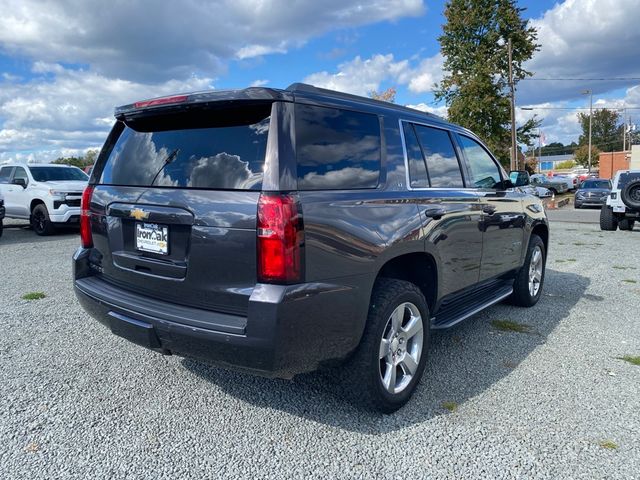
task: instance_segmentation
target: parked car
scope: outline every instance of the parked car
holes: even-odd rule
[[[2,236],[3,232],[3,220],[5,216],[5,213],[4,198],[1,191],[0,192],[0,237]]]
[[[554,181],[564,181],[567,187],[567,190],[575,190],[578,186],[578,176],[571,174],[559,174],[555,173],[550,177]]]
[[[532,195],[541,198],[548,198],[553,196],[553,193],[545,187],[535,186],[531,184],[530,176],[527,171],[521,170],[523,171],[510,171],[510,180],[518,190],[527,195]]]
[[[75,290],[82,307],[114,333],[160,353],[182,355],[267,376],[289,378],[300,373],[339,364],[345,395],[377,411],[392,412],[407,402],[425,370],[431,329],[447,328],[504,299],[528,308],[536,304],[542,292],[549,232],[542,201],[517,191],[496,159],[473,133],[432,115],[393,104],[298,84],[283,90],[265,88],[197,93],[138,102],[115,109],[116,121],[82,198],[81,245],[73,257]]]
[[[601,208],[600,221],[601,230],[615,231],[618,227],[621,230],[633,230],[635,222],[640,218],[640,170],[622,170],[617,172],[613,179],[611,192],[606,199],[606,204]]]
[[[80,205],[82,192],[87,185],[88,177],[81,169],[72,166],[48,164],[8,164],[0,166],[0,193],[4,194],[6,217],[29,220],[34,231],[39,235],[48,235],[54,233],[56,226],[67,224],[78,224],[80,217]]]
[[[574,197],[574,207],[579,209],[583,207],[592,206],[602,207],[606,202],[607,197],[611,191],[611,182],[606,179],[587,179],[581,184]]]
[[[543,174],[535,174],[530,176],[531,185],[543,187],[548,189],[555,195],[560,193],[564,193],[568,191],[568,185],[566,181],[559,181],[555,179],[552,179]]]

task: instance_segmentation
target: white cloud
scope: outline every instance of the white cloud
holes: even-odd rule
[[[113,122],[113,110],[115,106],[142,99],[184,91],[192,91],[212,88],[212,79],[192,77],[184,81],[171,80],[157,84],[148,84],[106,77],[90,71],[65,69],[59,65],[36,64],[33,70],[57,72],[53,80],[37,78],[27,83],[11,81],[0,82],[0,160],[30,158],[42,151],[43,160],[55,158],[65,151],[80,153],[89,147],[97,148],[101,146]]]
[[[89,64],[93,70],[102,75],[148,82],[187,77],[194,73],[206,76],[219,74],[228,58],[246,58],[281,51],[304,44],[310,38],[333,30],[423,14],[425,10],[422,0],[371,0],[365,3],[358,0],[326,0],[322,2],[274,0],[193,0],[186,2],[159,2],[155,0],[141,0],[133,2],[119,2],[117,6],[96,0],[87,1],[61,0],[54,2],[43,2],[39,0],[2,0],[0,7],[0,44],[5,53],[22,55],[44,62],[55,64],[63,62]]]
[[[249,85],[252,87],[259,87],[267,85],[269,82],[269,80],[263,79],[259,79],[254,81]]]
[[[405,105],[409,108],[412,108],[420,111],[434,114],[442,118],[447,118],[448,112],[448,107],[445,105],[435,106],[424,103],[417,104],[411,104]]]
[[[399,85],[408,85],[409,89],[417,94],[431,91],[433,84],[439,81],[442,77],[442,56],[438,54],[424,60],[416,67],[412,67],[408,59],[395,61],[393,54],[376,54],[367,59],[357,56],[352,60],[339,64],[337,73],[330,73],[326,71],[318,72],[307,76],[304,81],[316,86],[365,96],[373,90],[379,90],[381,84],[386,81]]]

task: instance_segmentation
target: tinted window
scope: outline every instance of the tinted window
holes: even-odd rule
[[[296,105],[295,111],[298,188],[302,190],[374,188],[378,185],[381,153],[379,120],[378,116],[329,108],[301,105]]]
[[[431,187],[448,188],[462,188],[464,185],[460,168],[455,151],[448,132],[444,130],[417,125],[414,125],[426,162],[428,175]]]
[[[415,135],[414,129],[412,125],[404,122],[403,126],[409,170],[410,184],[412,188],[423,188],[429,186],[425,162],[422,153],[420,146]]]
[[[41,182],[54,181],[65,181],[70,180],[87,181],[89,177],[77,167],[29,167],[34,180]]]
[[[8,183],[10,180],[12,169],[14,167],[3,167],[1,168],[0,169],[0,183]]]
[[[200,114],[192,113],[182,118],[163,118],[143,119],[135,123],[128,123],[112,148],[101,173],[100,183],[120,185],[176,187],[214,189],[260,190],[262,182],[271,106],[263,106],[211,111]]]
[[[460,136],[461,145],[468,161],[473,185],[477,188],[488,189],[495,188],[497,183],[501,182],[500,170],[495,162],[483,147],[479,143],[472,139],[464,136]]]
[[[607,180],[585,180],[582,185],[581,188],[586,189],[611,189],[611,185],[609,181]]]
[[[16,179],[22,179],[26,182],[28,182],[28,176],[26,171],[25,168],[21,167],[16,167],[15,170],[13,177],[14,181]]]

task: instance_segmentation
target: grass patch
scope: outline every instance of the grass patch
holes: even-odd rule
[[[454,412],[457,410],[458,406],[459,405],[455,402],[451,401],[446,401],[442,403],[442,407],[449,411],[450,412]]]
[[[604,440],[599,442],[599,445],[603,448],[607,449],[612,450],[618,449],[618,445],[614,442],[610,440]]]
[[[555,263],[562,263],[566,262],[566,260],[560,259],[559,259],[555,261],[557,262]]]
[[[630,283],[633,284],[637,283],[637,281],[632,279],[623,279],[622,281],[626,283]]]
[[[588,244],[581,242],[577,241],[579,242],[573,242],[573,245],[578,246],[584,246]]]
[[[625,355],[622,357],[616,357],[619,359],[627,362],[637,366],[640,366],[640,356]]]
[[[490,323],[493,327],[501,331],[522,333],[526,333],[530,331],[530,326],[507,320],[494,320]]]
[[[28,300],[37,300],[45,298],[46,296],[44,292],[31,292],[24,294],[21,299]]]
[[[619,270],[626,270],[631,269],[629,270],[634,270],[637,268],[629,266],[624,266],[614,265],[613,268]]]

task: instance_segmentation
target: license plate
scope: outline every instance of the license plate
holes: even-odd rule
[[[614,206],[613,209],[614,212],[619,213],[624,213],[625,211],[625,207],[623,206]]]
[[[167,226],[147,223],[136,223],[136,232],[135,237],[136,245],[136,249],[147,252],[151,252],[166,255],[168,254],[169,234]]]

